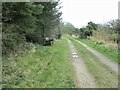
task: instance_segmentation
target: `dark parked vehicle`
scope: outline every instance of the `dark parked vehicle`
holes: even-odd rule
[[[51,44],[55,43],[54,42],[54,39],[52,38],[50,38]]]
[[[44,40],[44,41],[43,45],[46,46],[51,46],[52,43],[53,45],[54,39],[49,37],[45,37]]]

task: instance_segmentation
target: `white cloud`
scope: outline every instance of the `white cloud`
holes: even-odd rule
[[[118,17],[118,1],[120,0],[61,0],[62,2],[62,4],[63,8],[61,9],[63,13],[62,17],[64,22],[65,21],[72,23],[74,26],[79,27],[86,25],[89,21],[92,21],[96,23],[104,23],[108,21],[113,19],[117,19]]]

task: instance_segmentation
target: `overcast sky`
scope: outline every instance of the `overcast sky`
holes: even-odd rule
[[[120,0],[61,0],[62,4],[61,5],[63,6],[61,10],[62,10],[63,14],[62,15],[63,21],[72,23],[74,26],[79,28],[83,26],[88,25],[86,24],[90,21],[92,21],[96,23],[100,23],[102,24],[109,21],[113,19],[117,19],[118,17],[118,3]]]

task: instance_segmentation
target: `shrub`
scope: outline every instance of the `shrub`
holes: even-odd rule
[[[105,42],[101,40],[99,41],[97,41],[96,44],[101,45],[105,44]]]

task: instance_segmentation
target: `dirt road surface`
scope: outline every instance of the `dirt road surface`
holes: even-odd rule
[[[77,54],[77,51],[73,44],[69,39],[65,38],[68,42],[70,50],[71,50],[72,63],[73,65],[75,77],[75,81],[77,84],[77,88],[97,88],[95,81],[91,74],[88,72],[84,63],[84,62],[80,56],[80,55]]]

